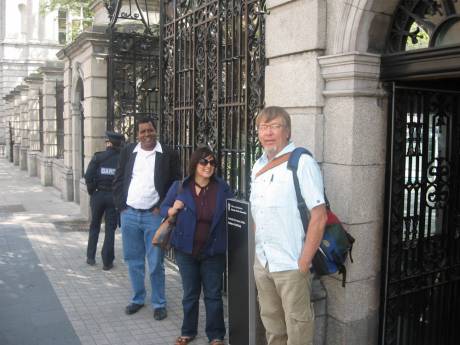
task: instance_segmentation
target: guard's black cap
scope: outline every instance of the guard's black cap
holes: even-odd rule
[[[108,141],[115,145],[120,145],[123,141],[124,143],[124,136],[121,134],[111,131],[106,131],[106,137]]]

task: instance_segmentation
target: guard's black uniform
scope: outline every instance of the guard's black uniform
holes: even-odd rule
[[[92,217],[89,233],[87,252],[87,261],[89,265],[94,263],[102,217],[105,212],[105,235],[104,242],[101,253],[104,269],[111,269],[114,258],[114,238],[118,216],[114,205],[112,191],[112,183],[119,160],[120,148],[108,147],[106,151],[99,152],[95,153],[86,171],[85,178],[88,192],[91,196],[90,202]]]

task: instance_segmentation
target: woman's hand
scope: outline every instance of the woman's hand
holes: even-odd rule
[[[172,207],[168,209],[168,216],[172,216],[176,215],[179,211],[179,210],[183,209],[185,205],[184,204],[183,202],[179,200],[175,200],[175,201]]]

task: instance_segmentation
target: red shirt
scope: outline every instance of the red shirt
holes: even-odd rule
[[[194,241],[192,253],[193,256],[199,256],[203,250],[209,238],[209,234],[216,205],[216,201],[218,188],[218,185],[212,178],[210,183],[205,187],[200,190],[198,194],[196,192],[195,183],[190,183],[191,192],[195,202],[197,219],[196,222],[196,228],[194,237]]]

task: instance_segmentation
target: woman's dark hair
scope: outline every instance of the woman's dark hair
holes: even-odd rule
[[[208,147],[206,145],[195,150],[192,154],[190,158],[189,169],[189,176],[193,177],[195,175],[196,169],[197,166],[200,160],[200,159],[205,158],[209,156],[211,156],[215,159],[216,159],[215,155],[212,150]],[[215,172],[215,170],[213,175],[214,177]]]

